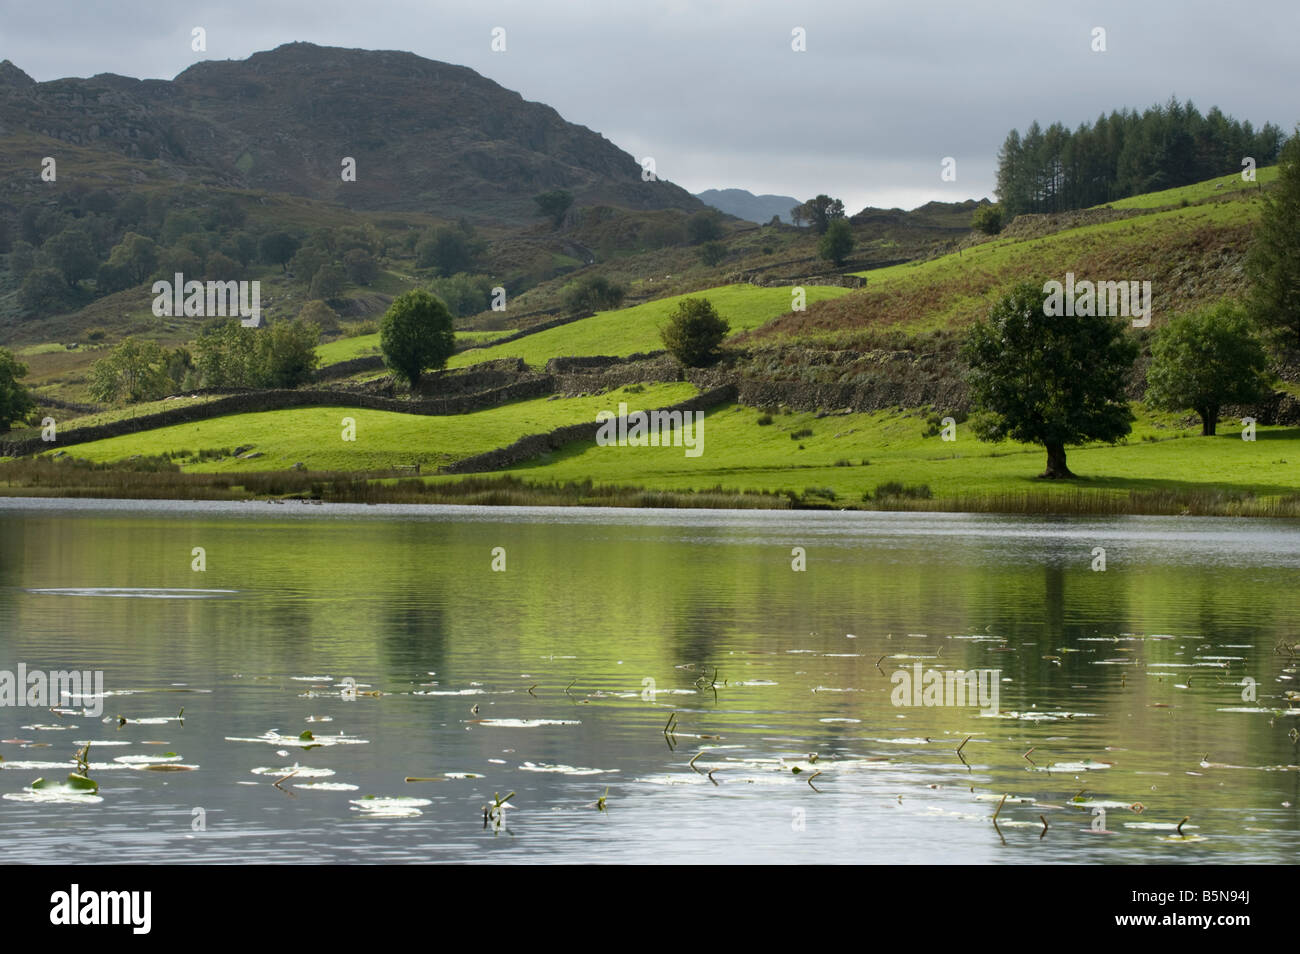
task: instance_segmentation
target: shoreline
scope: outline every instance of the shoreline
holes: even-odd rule
[[[918,498],[894,497],[879,500],[832,503],[804,500],[795,492],[739,491],[720,488],[683,491],[616,485],[531,483],[510,475],[476,476],[453,482],[427,482],[417,478],[277,472],[243,483],[229,476],[136,473],[131,477],[173,477],[168,481],[126,482],[116,479],[62,487],[6,481],[0,488],[0,510],[10,501],[74,501],[298,505],[295,510],[317,506],[408,507],[423,509],[454,507],[471,513],[511,508],[567,509],[584,511],[637,510],[869,514],[896,513],[1042,517],[1111,516],[1240,518],[1300,520],[1300,497],[1272,498],[1239,497],[1215,491],[1131,491],[1127,494],[1078,487],[1073,494],[1034,492]],[[96,474],[121,478],[120,471],[91,471]],[[247,485],[262,484],[261,493]]]

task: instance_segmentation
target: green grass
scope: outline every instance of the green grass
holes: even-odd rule
[[[1243,181],[1240,172],[1186,186],[1136,196],[1109,203],[1104,206],[1116,209],[1150,209],[1178,205],[1184,201],[1194,203],[1212,200],[1232,192],[1244,190],[1256,190],[1259,184],[1268,185],[1277,179],[1279,172],[1277,165],[1256,169],[1256,182]]]
[[[21,358],[45,354],[56,354],[66,352],[70,350],[77,350],[67,348],[65,344],[50,342],[31,345],[19,348],[14,351],[16,357]]]
[[[540,399],[517,402],[467,415],[427,416],[341,407],[299,408],[234,415],[183,424],[77,445],[68,450],[72,456],[98,462],[120,461],[135,455],[149,457],[181,451],[215,450],[249,445],[264,456],[249,460],[233,459],[180,462],[186,472],[225,472],[283,470],[301,461],[310,470],[357,471],[376,470],[411,464],[439,465],[512,443],[520,437],[595,418],[597,410],[615,409],[621,400],[633,407],[655,408],[685,400],[697,392],[691,384],[646,385],[642,391],[615,390],[603,395],[554,400]],[[342,441],[342,419],[351,417],[356,421],[356,442]]]
[[[1053,482],[1036,479],[1046,461],[1041,446],[979,442],[965,425],[958,425],[956,442],[943,442],[940,437],[922,437],[926,415],[916,411],[834,415],[818,418],[808,413],[777,415],[770,426],[758,426],[759,411],[738,405],[725,405],[706,414],[703,455],[688,459],[682,447],[600,447],[593,442],[571,445],[548,456],[512,467],[508,472],[531,481],[554,482],[589,479],[598,485],[635,485],[658,491],[721,487],[734,491],[792,491],[801,495],[807,488],[832,488],[839,506],[861,504],[862,494],[886,482],[929,486],[937,500],[992,498],[1020,494],[1068,497],[1080,488],[1125,497],[1129,492],[1220,490],[1263,497],[1300,493],[1300,428],[1259,428],[1256,442],[1242,441],[1237,423],[1222,421],[1220,436],[1206,439],[1171,415],[1153,415],[1136,406],[1139,417],[1126,443],[1068,449],[1068,464],[1081,480]],[[813,435],[792,440],[791,434],[811,428]]]
[[[461,367],[502,357],[520,357],[532,366],[542,366],[553,356],[624,355],[663,349],[658,330],[683,297],[707,297],[731,326],[733,334],[756,327],[791,308],[791,291],[789,287],[764,288],[745,284],[735,284],[669,297],[614,311],[599,312],[592,317],[528,336],[513,342],[461,354],[452,358],[447,367]],[[808,286],[806,290],[808,304],[847,294],[847,289],[825,286]]]
[[[1086,225],[1034,238],[1001,237],[942,257],[856,273],[867,278],[867,288],[811,308],[807,312],[782,316],[749,337],[757,339],[802,340],[831,347],[852,345],[844,336],[884,327],[918,334],[962,327],[984,316],[993,300],[1018,281],[1062,280],[1068,270],[1080,278],[1152,281],[1154,327],[1160,327],[1170,315],[1244,291],[1244,280],[1239,267],[1261,208],[1257,194],[1240,192],[1232,200],[1164,210],[1130,218]],[[1188,274],[1200,276],[1197,282],[1186,281]]]

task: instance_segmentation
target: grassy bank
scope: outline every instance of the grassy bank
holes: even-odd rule
[[[618,447],[579,442],[494,475],[459,477],[449,475],[399,476],[395,469],[419,460],[434,463],[457,459],[574,420],[592,420],[595,411],[625,400],[634,407],[661,406],[689,395],[689,385],[664,385],[579,399],[528,401],[463,416],[430,418],[346,409],[315,408],[236,416],[83,445],[73,452],[87,464],[46,460],[0,463],[0,493],[164,497],[316,496],[330,501],[655,506],[764,506],[972,512],[1300,516],[1300,428],[1263,427],[1250,443],[1226,420],[1218,437],[1202,438],[1193,421],[1140,411],[1133,433],[1125,443],[1070,448],[1069,462],[1079,479],[1053,482],[1037,479],[1045,458],[1039,446],[980,443],[959,423],[956,441],[944,442],[937,432],[938,415],[902,410],[850,415],[773,414],[736,404],[724,405],[706,414],[703,455],[689,459],[681,447]],[[266,456],[249,460],[229,456],[234,446],[252,443],[258,434]],[[341,441],[339,423],[344,415],[357,419],[357,442]],[[287,471],[300,459],[307,471]]]
[[[738,490],[793,494],[805,505],[870,508],[1016,512],[1153,512],[1274,513],[1295,513],[1300,496],[1300,428],[1259,428],[1255,442],[1242,441],[1239,429],[1226,420],[1218,437],[1201,438],[1197,425],[1173,415],[1152,414],[1139,407],[1133,432],[1125,443],[1070,448],[1068,461],[1078,480],[1053,482],[1037,479],[1045,464],[1043,449],[1034,445],[985,443],[975,439],[963,423],[957,426],[957,440],[947,443],[935,432],[938,416],[903,410],[819,417],[806,413],[768,415],[733,403],[706,414],[703,455],[687,459],[681,447],[599,447],[593,442],[579,443],[510,469],[516,475],[543,482],[589,479],[599,484],[637,484],[651,489],[680,490],[719,485]]]
[[[300,462],[309,470],[364,472],[418,464],[431,468],[509,444],[523,436],[582,421],[594,421],[597,412],[627,402],[631,408],[655,408],[685,400],[697,392],[692,385],[681,383],[638,386],[586,397],[520,401],[465,415],[426,416],[344,407],[310,407],[241,414],[185,423],[73,446],[69,454],[97,463],[124,461],[134,456],[149,457],[168,456],[187,471],[217,473],[285,470]],[[355,440],[344,440],[344,418],[355,421]],[[232,453],[237,448],[259,456],[241,459]]]

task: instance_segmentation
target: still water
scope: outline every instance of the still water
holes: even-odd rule
[[[532,509],[225,503],[0,500],[0,679],[5,671],[102,670],[104,695],[0,707],[0,842],[7,862],[391,862],[404,861],[849,862],[1295,862],[1300,844],[1295,643],[1300,639],[1300,525],[1293,521],[1174,518],[1062,518],[910,514]],[[893,679],[933,671],[985,671],[996,705],[902,705]],[[49,799],[28,790],[35,779],[65,780],[85,742],[98,795]],[[485,823],[484,807],[513,791],[505,809]]]

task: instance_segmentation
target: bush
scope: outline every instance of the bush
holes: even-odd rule
[[[490,307],[491,291],[494,286],[492,279],[486,275],[471,275],[461,272],[449,277],[436,278],[429,283],[429,289],[435,296],[443,301],[455,317],[468,317],[484,311]]]
[[[554,227],[559,228],[563,221],[565,215],[572,204],[573,194],[560,188],[536,195],[533,198],[538,207],[538,214],[547,216],[551,219]]]
[[[994,204],[979,208],[974,214],[971,223],[972,229],[977,230],[989,235],[994,235],[1000,232],[1003,226],[1001,206]]]
[[[762,413],[757,419],[757,424],[760,426],[767,426],[773,424],[773,416],[769,413]]]
[[[932,492],[926,483],[914,486],[907,486],[897,481],[892,481],[878,484],[875,489],[875,499],[879,500],[891,498],[920,499],[932,499]],[[869,494],[864,493],[863,497],[864,501],[872,499]]]
[[[311,282],[309,293],[312,299],[326,300],[335,299],[341,295],[346,283],[346,274],[340,265],[333,263],[328,263],[321,266],[317,271]]]
[[[258,338],[256,379],[260,386],[274,388],[293,388],[312,380],[319,360],[315,350],[319,340],[319,329],[299,318],[291,322],[280,321],[261,331]]]
[[[311,380],[319,360],[315,348],[319,340],[319,333],[316,327],[299,318],[291,322],[279,321],[267,327],[256,329],[242,326],[239,320],[215,322],[206,327],[195,343],[196,355],[194,365],[204,386],[292,388]]]
[[[297,239],[285,232],[279,231],[264,236],[259,242],[258,249],[263,262],[267,264],[279,264],[283,271],[287,271],[287,265],[299,247],[299,243]]]
[[[343,257],[343,266],[348,280],[358,285],[370,285],[378,276],[379,270],[374,258],[368,251],[360,248],[353,248],[345,253]]]
[[[381,327],[381,349],[386,363],[394,372],[413,386],[417,385],[424,370],[442,368],[454,351],[454,334],[451,314],[443,302],[425,290],[415,289],[397,297],[384,316]]]
[[[317,328],[319,334],[333,334],[339,330],[339,319],[337,313],[325,302],[321,300],[312,300],[304,304],[297,315],[298,319]]]
[[[661,339],[666,349],[685,367],[704,367],[717,361],[720,356],[719,346],[730,330],[728,322],[719,315],[710,301],[703,298],[684,298],[669,317],[667,326],[660,331]]]
[[[831,221],[818,243],[818,253],[820,257],[831,262],[837,267],[843,265],[848,256],[853,251],[854,243],[852,229],[847,219],[838,218]]]
[[[687,231],[691,244],[699,245],[719,239],[725,234],[721,212],[714,209],[706,209],[692,215],[687,224]]]
[[[809,428],[804,428],[791,432],[790,436],[792,440],[798,440],[804,438],[813,436],[814,434],[813,430]]]
[[[304,246],[294,255],[289,264],[289,269],[297,280],[309,285],[321,267],[329,263],[331,259],[328,253],[315,246]]]
[[[34,402],[28,392],[17,380],[27,374],[28,370],[26,366],[16,360],[11,352],[0,347],[0,430],[8,430],[12,422],[21,420],[34,409]]]
[[[104,262],[98,268],[95,279],[96,291],[98,295],[104,295],[127,289],[133,284],[130,272],[127,267],[109,262]]]
[[[418,267],[435,269],[439,275],[448,276],[469,270],[479,250],[478,244],[472,242],[463,230],[444,228],[429,231],[416,245],[416,258]]]
[[[23,280],[19,293],[19,300],[24,310],[29,314],[56,313],[62,310],[68,305],[70,297],[70,289],[58,271],[47,267],[38,267],[31,270]]]
[[[618,309],[622,303],[626,293],[623,287],[611,282],[603,276],[596,275],[583,278],[566,290],[564,296],[565,307],[572,313]]]
[[[700,247],[700,259],[707,266],[711,267],[717,265],[726,257],[727,251],[726,247],[721,241],[708,241]]]
[[[89,392],[94,400],[105,403],[121,401],[128,403],[156,400],[166,395],[174,383],[167,373],[168,353],[156,342],[128,337],[106,356],[96,361],[91,367]]]

